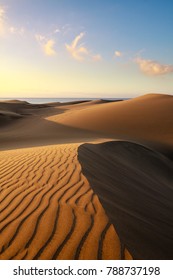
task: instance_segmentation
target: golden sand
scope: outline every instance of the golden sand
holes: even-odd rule
[[[109,207],[115,204],[117,193],[112,188],[112,195],[108,196],[108,204],[104,205],[99,190],[99,183],[104,181],[103,193],[107,194],[109,187],[118,180],[118,186],[124,187],[133,177],[138,176],[138,183],[130,183],[141,193],[141,188],[146,188],[145,195],[141,204],[145,208],[146,197],[153,197],[153,190],[159,181],[164,186],[166,191],[161,190],[158,211],[153,218],[152,225],[157,220],[160,213],[166,213],[173,203],[172,186],[173,179],[169,172],[172,167],[172,161],[163,160],[163,155],[158,155],[158,150],[172,160],[173,156],[173,97],[168,95],[151,94],[129,100],[116,102],[109,102],[102,100],[84,102],[58,103],[35,105],[20,101],[0,102],[0,259],[131,259],[136,252],[135,241],[130,254],[127,249],[129,234],[128,221],[122,221],[127,233],[125,243],[114,222],[114,227],[109,214]],[[145,161],[150,152],[144,152],[143,158],[137,154],[146,149],[144,148],[139,149],[138,144],[146,146],[154,150],[155,166],[161,163],[161,168],[155,172],[153,165],[154,182]],[[108,143],[106,153],[100,145],[99,154],[97,145],[90,149],[84,147],[82,156],[84,161],[79,161],[81,148],[84,143],[106,143],[109,139],[122,141],[116,154],[112,149],[112,145]],[[168,215],[157,226],[158,228],[171,227],[172,223],[172,216]],[[162,235],[162,244],[158,245],[161,251],[170,239],[170,230]],[[133,237],[141,243],[138,231],[138,223],[133,223]],[[123,140],[128,141],[128,148],[122,155]],[[128,162],[124,169],[120,168],[121,162]],[[147,236],[147,244],[152,244],[152,238]],[[130,207],[125,205],[126,212],[131,213]],[[118,203],[122,204],[126,201],[125,196]],[[151,185],[147,185],[149,175],[151,179]],[[156,236],[158,231],[152,231],[152,236]],[[147,209],[148,213],[152,213],[151,209]],[[139,211],[135,210],[135,218]],[[122,178],[128,178],[125,183]],[[115,210],[111,208],[111,215]],[[154,256],[157,256],[157,249]],[[111,174],[107,176],[111,169]],[[133,152],[129,154],[132,148]]]
[[[1,186],[0,199],[0,232],[1,236],[0,241],[0,259],[103,259],[112,259],[120,257],[120,242],[113,227],[111,226],[103,208],[100,203],[97,196],[93,192],[87,180],[81,172],[81,167],[77,158],[77,153],[78,145],[74,144],[68,144],[64,145],[57,145],[6,151],[0,152],[0,182]]]

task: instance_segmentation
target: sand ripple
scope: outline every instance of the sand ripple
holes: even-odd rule
[[[77,158],[77,153],[78,145],[74,144],[69,144],[65,145],[59,145],[6,151],[0,152],[0,233],[1,237],[0,242],[0,259],[121,259],[121,245],[118,237],[113,227],[110,223],[97,197],[93,192],[87,180],[81,172],[81,167]]]

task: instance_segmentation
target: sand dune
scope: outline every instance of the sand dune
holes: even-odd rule
[[[114,225],[120,239],[123,244],[125,244],[135,259],[173,259],[173,238],[173,218],[172,214],[173,210],[173,166],[172,162],[160,154],[140,145],[128,142],[117,141],[115,142],[108,142],[95,145],[91,144],[84,144],[79,147],[79,160],[81,164],[83,173],[89,181],[91,187],[98,196],[110,220]]]
[[[161,151],[171,159],[173,152],[173,100],[172,96],[154,94],[119,102],[109,102],[105,100],[82,101],[78,102],[41,104],[32,104],[15,100],[0,103],[0,259],[106,259],[157,258],[171,259],[172,237],[172,223],[171,212],[173,203],[172,188],[172,162],[156,151]],[[122,139],[146,145],[154,150],[149,149],[133,143],[122,142],[110,143],[110,139],[117,140]],[[88,146],[82,144],[87,143],[106,143]]]
[[[38,104],[27,104],[20,102],[5,102],[7,103],[0,102],[0,109],[6,117],[0,115],[0,124],[1,128],[0,139],[0,150],[12,149],[16,148],[27,147],[32,147],[52,144],[67,143],[74,143],[88,140],[92,140],[98,138],[98,132],[95,133],[81,129],[73,128],[56,123],[49,120],[49,116],[56,116],[58,119],[62,115],[67,111],[75,112],[77,106],[84,106],[82,102],[75,104],[63,103],[59,106],[56,102],[54,105],[46,104],[36,105]],[[6,122],[3,120],[6,119]]]
[[[0,218],[0,259],[117,259],[121,258],[121,244],[117,235],[113,227],[110,223],[97,197],[93,192],[86,179],[81,172],[81,168],[77,159],[77,151],[78,145],[72,144],[67,145],[62,145],[25,149],[6,151],[0,153],[0,182],[1,186],[0,195],[0,209],[1,213]],[[130,257],[126,251],[127,258]]]
[[[54,116],[49,117],[48,119],[66,125],[82,129],[86,129],[90,131],[99,132],[106,137],[124,139],[148,145],[154,148],[158,148],[159,150],[168,154],[172,151],[173,147],[173,109],[173,96],[157,94],[149,94],[144,96],[121,102],[114,102],[101,104],[86,108],[82,110],[73,112],[73,114],[67,111],[62,117],[58,119]]]
[[[93,101],[83,101],[75,102],[44,104],[31,104],[23,102],[19,102],[15,101],[11,102],[0,102],[0,111],[2,108],[4,117],[0,113],[0,125],[1,129],[0,138],[0,150],[12,149],[16,148],[27,147],[31,147],[54,144],[71,143],[78,143],[84,141],[93,141],[103,136],[97,131],[76,128],[66,125],[61,124],[61,120],[63,119],[67,112],[73,115],[76,111],[80,111],[85,108],[89,108],[95,105],[99,106],[108,102],[105,100],[95,100]]]
[[[11,121],[16,119],[21,118],[21,115],[13,112],[5,111],[1,110],[3,111],[0,110],[0,126],[6,125],[7,123]]]

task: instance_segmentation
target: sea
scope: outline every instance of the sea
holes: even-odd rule
[[[127,100],[130,98],[0,98],[0,102],[5,101],[15,100],[26,101],[30,103],[31,104],[42,104],[56,102],[67,103],[65,102],[82,101],[97,100],[99,99],[111,101],[122,100]]]

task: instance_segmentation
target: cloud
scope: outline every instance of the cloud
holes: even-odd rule
[[[8,34],[17,35],[23,36],[25,32],[24,28],[23,27],[17,28],[19,27],[10,26],[8,20],[7,16],[6,15],[6,9],[1,6],[0,7],[0,35],[4,35],[5,34],[10,35]]]
[[[42,42],[46,39],[45,36],[39,34],[35,34],[35,38],[40,44]]]
[[[94,55],[92,57],[93,61],[101,61],[102,59],[101,55],[99,54]]]
[[[72,28],[70,24],[64,24],[66,25],[62,26],[61,31],[62,31],[62,35],[65,36],[70,32],[72,31]]]
[[[56,34],[56,33],[60,33],[60,29],[58,28],[56,28],[53,33]]]
[[[17,28],[13,26],[12,25],[9,29],[9,31],[11,34],[23,36],[25,32],[24,28],[23,27],[19,28]]]
[[[123,53],[119,51],[115,51],[114,56],[117,57],[122,57],[123,55]]]
[[[5,15],[6,13],[4,8],[0,6],[0,34],[1,36],[4,32],[5,24]]]
[[[85,55],[88,55],[89,53],[89,52],[86,47],[84,47],[81,43],[79,46],[79,41],[84,37],[84,33],[80,33],[79,35],[75,37],[75,38],[70,45],[66,44],[65,45],[66,49],[70,54],[73,58],[79,61],[83,61],[85,59]]]
[[[135,61],[139,66],[140,70],[147,75],[152,76],[162,75],[166,74],[171,73],[173,72],[173,65],[160,64],[159,62],[152,60],[148,60],[138,57]]]
[[[53,40],[48,40],[43,46],[44,53],[48,56],[52,56],[56,55],[56,51],[54,49],[55,41]]]
[[[65,44],[66,49],[69,53],[74,59],[79,61],[83,61],[87,58],[89,58],[93,60],[94,61],[100,61],[101,59],[101,55],[99,54],[94,55],[85,47],[83,43],[81,44],[79,43],[84,36],[85,35],[82,31],[78,36],[77,35],[70,45],[69,44]]]
[[[4,8],[0,6],[0,21],[3,21],[5,16],[5,9]]]
[[[45,55],[49,56],[53,56],[56,55],[56,52],[54,48],[55,44],[55,41],[52,39],[46,39],[46,37],[40,34],[36,34],[35,37],[36,40],[40,45]]]

